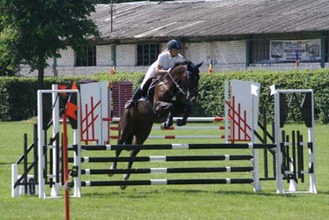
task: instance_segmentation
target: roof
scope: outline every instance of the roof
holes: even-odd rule
[[[240,36],[254,34],[282,33],[324,31],[329,30],[329,5],[327,0],[312,0],[307,1],[301,0],[204,0],[202,1],[144,2],[123,3],[113,4],[113,24],[111,20],[111,5],[96,5],[96,12],[92,13],[91,17],[98,27],[104,40],[109,42],[114,41],[136,42],[136,40],[166,40],[170,38],[193,39],[201,39],[206,40],[217,38],[227,38],[233,36]]]

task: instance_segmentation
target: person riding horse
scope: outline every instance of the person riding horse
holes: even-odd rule
[[[174,40],[170,40],[167,44],[167,49],[160,54],[159,55],[156,61],[149,67],[147,72],[141,84],[136,91],[131,99],[126,103],[125,108],[128,109],[132,107],[135,107],[136,103],[141,97],[146,96],[149,84],[149,79],[156,77],[158,75],[162,75],[167,73],[174,67],[176,63],[181,63],[185,61],[184,57],[179,53],[180,48],[181,50],[181,45],[179,41],[172,39]]]
[[[155,122],[161,123],[161,129],[168,129],[173,123],[173,117],[181,117],[176,120],[177,127],[185,125],[192,109],[192,104],[196,102],[198,98],[199,88],[200,71],[199,69],[203,62],[195,65],[190,60],[174,64],[171,71],[169,71],[163,75],[161,80],[155,80],[156,84],[149,86],[153,88],[148,93],[148,99],[139,99],[137,102],[137,95],[134,97],[136,101],[133,108],[124,109],[121,114],[118,126],[118,145],[128,145],[135,144],[139,145],[143,144],[149,135]],[[130,157],[136,157],[141,148],[136,148],[130,150]],[[128,182],[131,173],[124,173],[124,180]],[[118,148],[115,154],[116,159],[120,156],[122,149]],[[110,169],[117,169],[117,165],[118,161],[114,161]],[[129,171],[132,167],[133,161],[129,161],[127,168]],[[126,184],[121,185],[121,189],[126,189]],[[137,93],[142,93],[141,88],[140,86]],[[147,82],[144,87],[149,87]],[[108,174],[111,176],[114,174]],[[151,79],[146,81],[151,81]]]

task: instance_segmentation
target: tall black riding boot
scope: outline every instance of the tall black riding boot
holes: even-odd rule
[[[140,88],[140,86],[135,92],[132,98],[133,99],[128,100],[126,104],[125,103],[125,108],[128,109],[134,106],[135,106],[136,102],[144,95],[144,93]]]

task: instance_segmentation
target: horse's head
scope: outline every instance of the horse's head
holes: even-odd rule
[[[200,73],[199,69],[203,62],[199,63],[200,64],[194,65],[190,60],[187,65],[187,79],[188,89],[189,93],[188,98],[191,102],[193,102],[197,101],[198,97],[199,89],[199,80],[200,76],[199,73]]]

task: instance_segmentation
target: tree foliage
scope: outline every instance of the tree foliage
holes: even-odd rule
[[[0,66],[4,66],[13,70],[20,64],[26,64],[30,66],[32,71],[38,69],[39,88],[43,87],[44,69],[47,65],[47,59],[54,56],[59,56],[58,49],[66,49],[69,45],[74,49],[86,44],[88,40],[95,40],[99,34],[96,26],[92,20],[89,19],[90,15],[95,9],[93,1],[87,0],[2,0],[0,3],[0,27],[1,31],[0,38]]]

